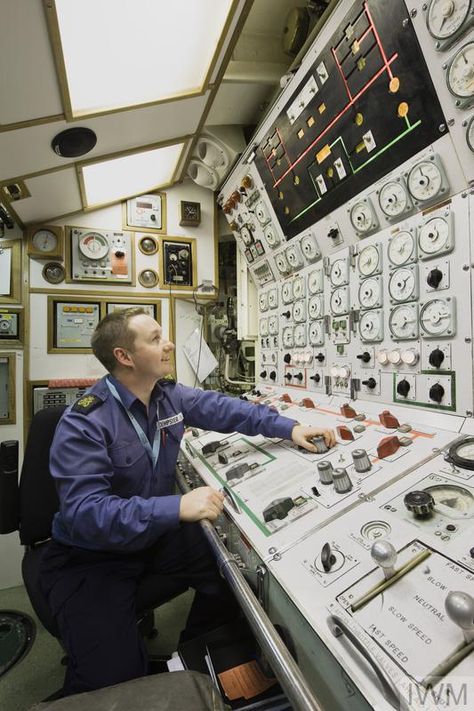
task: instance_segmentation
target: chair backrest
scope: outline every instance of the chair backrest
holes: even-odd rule
[[[50,448],[58,422],[65,409],[65,405],[42,409],[34,415],[31,423],[26,445],[20,481],[20,540],[23,545],[30,546],[51,537],[52,520],[59,507],[59,503],[54,482],[49,469],[49,456]]]

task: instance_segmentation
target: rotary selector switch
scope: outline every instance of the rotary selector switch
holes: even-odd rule
[[[369,352],[367,351],[366,351],[361,354],[358,354],[356,357],[362,361],[363,363],[367,363],[371,360],[371,356]]]
[[[430,387],[429,394],[430,399],[439,404],[442,400],[444,396],[445,392],[444,388],[438,383],[437,383]]]
[[[385,579],[388,580],[395,574],[395,565],[397,557],[397,553],[393,545],[388,540],[379,540],[374,542],[371,549],[371,556],[378,566],[382,568]]]
[[[452,591],[448,593],[445,602],[445,609],[450,619],[463,630],[464,639],[466,644],[471,644],[474,640],[474,598],[466,592],[460,591]]]
[[[310,380],[313,380],[316,384],[320,382],[321,378],[320,374],[317,373],[309,377]]]
[[[439,369],[445,359],[445,355],[443,351],[437,348],[429,354],[429,364],[438,369]]]
[[[411,386],[409,382],[405,379],[402,379],[397,385],[397,393],[403,397],[406,398],[411,388]]]
[[[377,384],[376,380],[372,377],[371,377],[366,380],[362,381],[363,386],[364,385],[371,390],[375,388]]]
[[[291,362],[291,355],[290,353],[286,353],[283,358],[283,359],[286,364],[290,364]]]
[[[437,289],[441,282],[443,277],[442,271],[438,268],[433,268],[429,273],[427,277],[427,284],[434,289]]]
[[[336,557],[332,552],[329,543],[325,543],[321,551],[321,561],[323,568],[325,572],[330,572],[333,566],[336,562]]]
[[[275,381],[277,376],[277,375],[276,371],[271,371],[269,376],[272,381]]]
[[[433,496],[429,492],[421,490],[414,490],[405,495],[404,500],[404,504],[408,511],[412,512],[416,517],[422,519],[430,517],[434,509],[435,503]]]

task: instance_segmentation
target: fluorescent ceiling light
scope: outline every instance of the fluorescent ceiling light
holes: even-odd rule
[[[55,4],[72,115],[78,116],[155,102],[204,90],[209,72],[234,0],[75,0],[55,0]]]
[[[175,171],[185,143],[180,143],[128,155],[100,162],[83,165],[81,168],[85,190],[86,206],[90,207],[115,202],[124,198],[140,194],[167,184],[171,183]]]

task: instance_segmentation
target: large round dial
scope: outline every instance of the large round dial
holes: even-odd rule
[[[330,306],[331,312],[335,315],[339,315],[344,314],[348,312],[348,296],[346,288],[342,287],[335,290],[331,295],[330,302]]]
[[[383,324],[380,312],[376,311],[367,311],[362,314],[359,323],[359,330],[361,339],[367,342],[373,342],[382,340],[383,336]]]
[[[290,268],[285,255],[284,253],[279,253],[275,258],[275,263],[280,274],[287,274],[290,270]]]
[[[450,62],[447,69],[446,79],[449,91],[455,96],[461,99],[468,99],[474,96],[474,42],[469,42],[462,46],[453,57]]]
[[[427,492],[433,497],[435,504],[435,510],[448,516],[457,519],[466,517],[471,518],[474,514],[474,496],[468,489],[456,485],[446,484],[431,485],[423,490]]]
[[[408,340],[416,338],[418,335],[418,320],[416,304],[403,304],[393,309],[389,318],[389,328],[393,338],[401,340]]]
[[[310,319],[317,319],[323,317],[323,312],[322,301],[321,296],[315,295],[310,298],[308,303],[308,307],[309,315]]]
[[[361,250],[358,257],[358,269],[362,277],[365,277],[380,271],[380,256],[379,251],[375,245],[369,245]]]
[[[269,216],[266,208],[263,202],[259,201],[255,207],[255,215],[258,221],[263,225],[269,220]]]
[[[471,4],[471,0],[431,0],[427,16],[427,26],[430,33],[435,39],[444,40],[450,37],[456,33],[462,25],[469,13]]]
[[[389,285],[389,293],[391,298],[395,301],[407,301],[416,298],[416,280],[414,271],[408,268],[401,268],[394,271],[390,278]]]
[[[306,347],[306,326],[303,324],[298,324],[294,329],[294,342],[296,347]]]
[[[91,260],[99,260],[104,258],[109,252],[109,247],[107,239],[102,234],[95,232],[89,232],[80,238],[79,243],[79,249],[83,256]]]
[[[320,253],[316,239],[311,233],[302,237],[301,242],[301,247],[303,254],[308,262],[314,262],[320,255]]]
[[[264,232],[265,237],[267,242],[269,246],[273,248],[279,245],[281,240],[276,230],[272,224],[270,224],[265,227]]]
[[[295,299],[303,298],[305,294],[305,284],[304,277],[296,277],[293,282],[293,295]]]
[[[415,255],[415,240],[413,234],[407,231],[401,231],[393,236],[388,245],[388,256],[390,263],[396,266],[401,266],[412,260]]]
[[[287,281],[283,283],[282,288],[282,300],[284,304],[288,304],[292,302],[293,300],[293,291],[291,282]]]
[[[379,195],[379,201],[380,207],[384,214],[389,218],[397,217],[403,214],[409,206],[409,199],[407,193],[403,184],[397,181],[390,181],[382,186]]]
[[[278,317],[274,315],[274,316],[269,317],[268,324],[269,335],[277,335],[279,331],[279,324]]]
[[[443,334],[447,332],[452,332],[452,310],[444,299],[434,299],[424,304],[420,312],[420,323],[426,334],[435,336]]]
[[[335,286],[339,286],[343,284],[347,283],[347,263],[345,259],[336,259],[333,263],[331,267],[330,275],[330,279],[331,283]]]
[[[376,278],[370,278],[365,280],[360,284],[359,291],[359,302],[361,307],[366,309],[373,308],[378,305],[380,305],[381,295],[381,286],[379,280]]]
[[[408,174],[407,182],[409,191],[415,200],[421,202],[425,202],[432,199],[440,192],[442,185],[442,175],[438,166],[433,161],[425,160],[415,165]]]
[[[364,200],[355,204],[350,211],[350,220],[355,230],[360,233],[367,233],[374,227],[374,219],[372,211],[369,205]]]
[[[249,228],[245,225],[241,227],[240,234],[240,235],[245,246],[248,247],[252,244],[253,240],[253,237],[251,232]]]
[[[296,300],[293,306],[293,319],[297,322],[303,322],[306,318],[306,306],[304,300]]]
[[[259,310],[263,312],[267,310],[268,308],[268,292],[261,292],[259,296]]]
[[[288,327],[284,327],[282,333],[282,342],[284,347],[289,348],[293,347],[294,343],[293,336],[293,327],[289,326]]]
[[[268,292],[268,305],[270,309],[274,309],[277,308],[278,304],[278,293],[277,289],[270,289]]]
[[[55,251],[58,245],[58,238],[56,234],[50,230],[46,229],[38,229],[34,234],[31,239],[32,244],[37,251],[46,254],[44,255],[50,254]]]
[[[448,454],[451,461],[457,466],[471,470],[474,470],[474,437],[470,436],[459,442],[453,444],[450,448]]]
[[[319,345],[323,344],[324,340],[323,321],[315,321],[310,324],[308,332],[310,345]]]
[[[323,289],[323,274],[321,269],[317,269],[313,271],[308,275],[308,289],[311,294],[315,294],[321,292]]]
[[[422,252],[428,255],[433,255],[445,251],[449,244],[450,231],[448,222],[443,217],[434,217],[426,222],[420,229],[418,240],[419,247]]]

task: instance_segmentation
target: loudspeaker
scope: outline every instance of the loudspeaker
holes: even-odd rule
[[[74,127],[65,130],[56,135],[53,139],[51,145],[56,154],[62,157],[78,157],[84,155],[95,147],[97,140],[97,136],[91,129],[84,127]]]
[[[208,126],[205,131],[200,135],[195,147],[186,173],[194,182],[203,187],[216,190],[228,174],[237,157],[243,152],[246,146],[242,128],[236,125]]]

